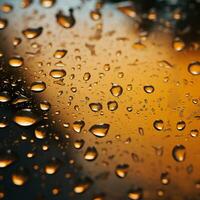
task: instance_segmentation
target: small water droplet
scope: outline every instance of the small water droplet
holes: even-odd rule
[[[78,133],[80,133],[85,125],[85,122],[82,120],[77,120],[79,121],[75,121],[73,124],[73,128],[75,132],[76,131]]]
[[[49,8],[53,6],[55,4],[56,0],[40,0],[40,4],[45,8]]]
[[[0,30],[2,30],[6,28],[8,24],[8,21],[6,19],[0,18]]]
[[[176,38],[173,42],[173,46],[174,50],[178,51],[182,51],[185,47],[185,43],[179,38]]]
[[[125,178],[127,176],[129,165],[125,164],[121,165],[117,165],[116,169],[115,170],[115,174],[120,178]]]
[[[115,101],[109,101],[107,104],[108,110],[113,111],[115,111],[118,107],[118,103]]]
[[[164,126],[164,124],[163,120],[157,120],[155,121],[154,121],[153,125],[155,129],[159,131],[163,130]]]
[[[98,112],[99,111],[103,109],[101,108],[103,108],[101,103],[90,103],[89,105],[90,109],[94,112]]]
[[[30,126],[36,123],[38,120],[37,116],[29,109],[23,109],[17,112],[16,113],[15,117],[14,118],[14,122],[21,126]]]
[[[69,28],[73,27],[75,24],[75,19],[73,15],[73,10],[71,9],[68,11],[70,12],[69,16],[64,15],[61,11],[57,14],[56,15],[57,23],[64,28],[68,29]]]
[[[21,67],[22,66],[24,62],[22,57],[18,56],[15,56],[9,59],[9,65],[12,67]]]
[[[197,61],[197,62],[190,63],[188,67],[189,74],[190,73],[193,75],[200,75],[200,62]]]
[[[50,71],[50,76],[55,79],[59,79],[65,77],[66,75],[66,71],[63,69],[54,69]]]
[[[199,135],[199,131],[197,129],[193,129],[190,131],[190,135],[193,137],[197,137]]]
[[[111,94],[115,97],[117,97],[121,95],[122,95],[123,91],[123,89],[120,85],[116,84],[113,84],[111,89],[110,90]]]
[[[1,92],[0,93],[0,103],[5,103],[9,101],[10,101],[10,96],[8,92],[7,91],[3,91]]]
[[[33,82],[31,85],[31,91],[36,92],[41,92],[45,90],[46,89],[46,85],[45,82],[41,81],[35,81],[37,82]]]
[[[149,94],[154,92],[154,87],[150,85],[146,85],[148,86],[144,86],[144,91]]]
[[[43,33],[43,28],[41,27],[37,28],[28,28],[22,31],[23,35],[28,39],[32,39],[36,38],[41,35],[42,31]]]
[[[185,129],[186,125],[187,124],[183,121],[179,121],[179,123],[178,121],[176,126],[177,130],[181,131]]]
[[[18,169],[14,171],[16,172],[13,173],[11,178],[12,178],[13,185],[14,184],[18,186],[23,186],[28,180],[28,175],[25,169],[21,168]]]
[[[57,59],[61,59],[62,58],[67,54],[67,50],[61,49],[58,50],[57,49],[53,56]]]
[[[90,16],[92,20],[97,21],[101,19],[101,14],[99,10],[100,9],[95,9],[97,10],[94,10],[90,12]]]
[[[97,137],[101,137],[99,138],[104,137],[107,135],[110,125],[108,124],[96,124],[92,126],[91,127],[89,130],[91,133]]]
[[[98,154],[98,153],[95,147],[88,147],[85,152],[84,157],[85,160],[89,161],[93,161],[97,158]]]
[[[178,162],[183,162],[185,160],[186,156],[186,150],[184,146],[182,145],[176,145],[173,149],[172,151],[172,155],[174,159]]]

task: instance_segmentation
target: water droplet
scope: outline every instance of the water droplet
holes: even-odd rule
[[[108,124],[96,124],[92,126],[91,127],[89,130],[91,133],[97,137],[101,137],[99,138],[104,137],[107,135],[110,125]]]
[[[164,124],[163,120],[157,120],[155,121],[154,121],[153,125],[155,129],[159,131],[163,130],[164,126]]]
[[[56,15],[57,23],[64,28],[68,29],[69,28],[73,27],[75,24],[75,19],[73,15],[73,10],[71,9],[68,11],[70,12],[69,16],[64,15],[61,11],[57,14]]]
[[[94,10],[90,12],[90,16],[92,20],[97,21],[101,19],[101,14],[99,10],[100,9],[95,9],[97,10]]]
[[[74,147],[77,149],[81,149],[83,147],[84,143],[85,143],[83,139],[79,140],[76,140],[74,143]]]
[[[62,58],[67,54],[67,50],[61,49],[60,50],[56,50],[56,51],[53,56],[57,59],[61,59]]]
[[[101,103],[90,103],[89,105],[90,109],[94,112],[98,112],[99,111],[103,109],[101,108],[103,108]]]
[[[13,43],[12,43],[14,47],[16,47],[22,42],[21,38],[16,37],[13,39]]]
[[[18,186],[22,186],[26,183],[28,179],[28,175],[26,171],[27,170],[25,170],[22,168],[15,170],[14,174],[13,172],[11,179],[12,178],[13,185],[14,184]]]
[[[4,153],[2,151],[0,154],[0,168],[4,168],[9,166],[15,162],[17,158],[16,156],[12,151],[8,150],[8,151]]]
[[[188,67],[189,74],[190,73],[193,75],[200,75],[200,62],[197,61],[197,62],[190,63]]]
[[[85,125],[85,122],[82,120],[77,120],[79,121],[75,121],[73,124],[73,128],[75,132],[76,131],[78,133],[80,133]]]
[[[118,165],[115,170],[115,174],[120,178],[125,178],[127,176],[129,165],[125,164],[121,165]]]
[[[40,109],[43,111],[48,111],[49,110],[51,106],[49,102],[47,101],[42,101],[44,102],[40,102]]]
[[[158,62],[159,67],[166,68],[170,69],[171,67],[172,69],[173,65],[167,61],[166,60],[162,60]]]
[[[7,91],[3,91],[1,92],[0,93],[0,103],[5,103],[9,101],[10,101],[10,96],[8,92]]]
[[[50,76],[53,78],[58,79],[62,78],[66,76],[66,71],[63,69],[54,69],[50,71]]]
[[[87,191],[91,185],[92,183],[92,181],[88,178],[85,179],[80,181],[74,186],[73,191],[77,194],[81,194]]]
[[[32,4],[33,0],[21,0],[21,6],[22,8],[26,8],[30,6]]]
[[[118,9],[123,13],[128,16],[132,18],[136,17],[136,13],[135,9],[131,6],[119,6]]]
[[[53,6],[55,4],[56,0],[40,0],[40,4],[45,8],[49,8]]]
[[[18,56],[15,56],[9,59],[9,65],[12,67],[21,67],[22,66],[24,62],[22,57]]]
[[[116,97],[117,97],[121,95],[122,95],[123,89],[120,85],[117,84],[113,84],[111,89],[110,90],[111,94]]]
[[[44,126],[40,126],[36,128],[34,132],[35,133],[35,137],[38,139],[44,139],[46,136],[46,128]]]
[[[45,167],[45,173],[50,175],[55,174],[58,170],[60,166],[61,162],[57,159],[55,158],[53,158],[49,161],[48,162]]]
[[[0,9],[1,9],[2,12],[7,13],[11,12],[13,10],[13,6],[11,4],[5,3],[3,4],[2,4]]]
[[[45,82],[41,81],[35,81],[37,82],[33,82],[31,85],[31,91],[36,92],[41,92],[45,90],[46,89],[46,85]]]
[[[128,194],[128,198],[132,200],[142,200],[143,193],[142,189],[138,189],[134,190],[130,190]]]
[[[2,30],[6,28],[8,24],[8,21],[6,19],[0,18],[0,30]]]
[[[173,42],[173,46],[174,50],[178,51],[182,51],[185,47],[185,43],[179,38],[176,38]]]
[[[172,155],[174,159],[178,162],[183,162],[185,160],[186,156],[186,150],[184,146],[182,145],[176,145],[173,149],[172,151]]]
[[[34,113],[29,109],[23,109],[19,111],[18,111],[15,116],[14,118],[14,122],[21,126],[30,126],[34,124],[38,121],[38,119]]]
[[[178,121],[176,126],[177,130],[181,131],[185,129],[186,125],[187,124],[183,121],[179,121],[179,123]]]
[[[193,137],[197,137],[199,135],[199,131],[196,129],[194,129],[190,131],[190,135]]]
[[[161,179],[161,183],[164,185],[168,185],[170,181],[169,179],[169,175],[168,172],[164,172],[166,173],[162,173],[160,179]]]
[[[83,79],[84,81],[88,81],[90,79],[91,75],[89,72],[85,72],[87,73],[84,73]]]
[[[85,152],[84,156],[85,160],[90,161],[92,161],[96,159],[98,155],[98,153],[95,147],[88,147]]]
[[[118,107],[118,103],[115,101],[109,101],[107,104],[108,110],[113,111],[115,111]]]
[[[41,27],[37,28],[28,28],[22,31],[23,35],[28,39],[32,39],[36,38],[41,35],[42,31],[43,33],[43,28]]]
[[[150,93],[149,94],[154,92],[154,87],[150,85],[146,86],[144,86],[144,90],[146,93]]]

